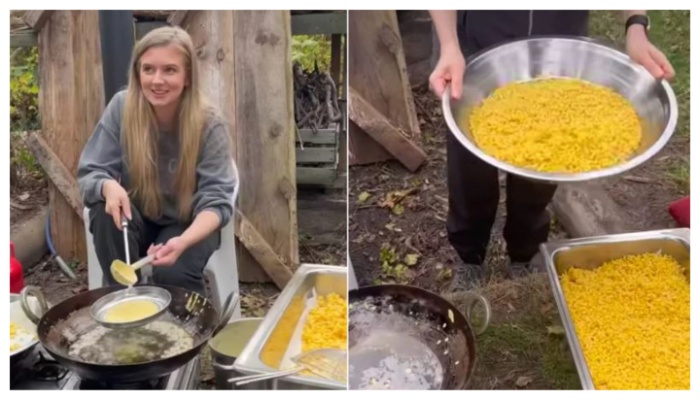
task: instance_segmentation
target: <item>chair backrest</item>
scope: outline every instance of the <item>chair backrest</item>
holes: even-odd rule
[[[235,177],[235,181],[234,190],[232,197],[232,203],[234,212],[232,218],[235,218],[237,202],[239,192],[240,188],[240,175],[239,175],[237,166],[234,159],[232,157],[232,162],[233,172]]]

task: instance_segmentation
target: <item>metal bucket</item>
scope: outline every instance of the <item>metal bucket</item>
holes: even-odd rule
[[[229,379],[243,375],[235,370],[233,366],[237,358],[241,353],[255,333],[262,322],[264,318],[243,318],[231,322],[215,337],[210,340],[209,346],[212,356],[212,364],[215,376],[216,388],[220,390],[269,390],[273,389],[274,380],[268,381],[262,381],[240,386],[228,382]]]

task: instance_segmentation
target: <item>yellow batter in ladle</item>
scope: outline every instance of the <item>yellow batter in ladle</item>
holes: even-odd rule
[[[114,280],[123,285],[130,287],[137,283],[138,279],[136,272],[137,270],[153,261],[153,256],[148,256],[131,265],[129,265],[120,260],[114,260],[110,266],[110,270]]]

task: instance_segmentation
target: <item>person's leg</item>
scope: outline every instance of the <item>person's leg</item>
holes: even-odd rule
[[[549,232],[551,218],[546,208],[553,197],[556,190],[556,185],[544,184],[508,174],[506,191],[507,195],[506,204],[507,212],[506,225],[504,231],[504,238],[507,244],[509,257],[512,264],[527,265],[539,251],[539,245],[547,240]],[[526,271],[510,271],[517,276]]]
[[[452,135],[448,134],[447,147],[447,169],[449,200],[449,209],[447,221],[448,239],[464,263],[473,268],[478,268],[485,260],[486,252],[499,201],[499,192],[498,173],[497,169],[484,162],[463,147]]]
[[[200,242],[194,245],[183,252],[173,265],[166,267],[153,267],[153,279],[156,284],[160,284],[180,287],[188,290],[197,292],[203,296],[206,296],[203,275],[203,271],[207,262],[211,256],[218,248],[220,244],[220,231],[216,231]],[[181,235],[188,226],[178,224],[175,224],[163,227],[157,235],[156,244],[164,244],[171,238]]]
[[[101,202],[90,208],[90,230],[93,236],[95,251],[104,276],[103,281],[108,285],[114,285],[119,284],[111,277],[110,266],[114,260],[121,260],[126,262],[123,231],[116,227],[112,216],[105,212],[105,203]],[[130,262],[134,263],[141,257],[145,256],[145,250],[153,236],[149,224],[145,222],[138,209],[132,206],[132,219],[128,225],[128,234]]]

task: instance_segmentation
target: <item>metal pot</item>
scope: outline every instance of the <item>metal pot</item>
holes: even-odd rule
[[[632,61],[626,54],[588,38],[578,37],[532,37],[525,39],[512,41],[486,49],[468,58],[464,77],[462,98],[457,101],[452,101],[449,86],[442,97],[443,114],[451,133],[464,147],[485,162],[502,170],[528,179],[553,183],[577,182],[617,175],[636,167],[649,160],[663,148],[674,133],[678,116],[678,106],[673,90],[668,82],[656,80],[646,69]],[[546,173],[523,168],[498,160],[482,151],[475,143],[467,127],[458,123],[462,116],[478,105],[496,89],[509,83],[533,80],[541,76],[576,78],[610,88],[629,100],[642,121],[642,141],[638,150],[630,159],[620,164],[599,170],[579,173]]]
[[[105,362],[93,360],[89,362],[70,353],[72,346],[85,335],[94,334],[98,328],[102,328],[90,315],[90,308],[96,301],[108,294],[123,289],[119,286],[110,286],[84,292],[66,300],[38,315],[30,309],[26,300],[32,295],[38,298],[44,297],[38,287],[28,286],[22,290],[22,306],[29,319],[37,323],[37,335],[42,345],[55,360],[84,379],[112,383],[126,383],[158,378],[170,374],[195,357],[210,338],[218,333],[226,324],[238,303],[238,296],[231,292],[220,316],[210,301],[196,293],[177,287],[156,285],[169,291],[172,299],[167,311],[160,320],[179,327],[193,338],[193,346],[184,350],[176,348],[177,343],[166,340],[161,332],[152,331],[147,327],[107,330],[93,343],[83,347],[99,356],[110,355],[116,360],[125,359],[119,354],[125,354],[130,361]],[[141,338],[148,339],[146,344],[139,346],[135,343]],[[150,355],[144,357],[144,351],[150,351]]]
[[[35,335],[34,339],[23,346],[15,350],[10,352],[10,365],[12,366],[31,353],[32,349],[39,343],[39,339],[36,335],[36,324],[29,319],[25,314],[22,308],[21,301],[21,295],[17,294],[10,294],[10,321],[31,334]],[[44,299],[31,298],[31,302],[30,307],[34,310],[48,308],[48,304],[40,305],[39,302]]]
[[[212,357],[212,366],[214,370],[216,384],[216,388],[220,390],[268,390],[273,389],[274,381],[262,381],[240,386],[228,382],[228,380],[236,377],[245,376],[235,370],[233,366],[237,358],[253,336],[262,322],[264,318],[243,318],[231,322],[221,330],[219,334],[211,339],[209,343],[209,347]]]
[[[357,369],[355,376],[364,376],[369,369],[379,370],[385,369],[376,362],[382,358],[393,364],[402,364],[385,370],[388,374],[378,373],[380,382],[372,385],[379,389],[438,389],[442,390],[461,389],[466,387],[473,372],[477,357],[475,334],[485,331],[490,319],[490,305],[484,297],[475,293],[465,292],[462,297],[467,300],[466,317],[457,307],[441,296],[418,287],[403,285],[375,285],[349,291],[348,325],[350,385],[353,385],[353,370]],[[468,319],[473,319],[478,306],[483,307],[484,315],[476,330]],[[394,353],[406,350],[406,354],[397,357]],[[411,361],[404,364],[399,358]],[[404,376],[404,367],[409,370]],[[386,354],[378,359],[378,354]],[[375,360],[367,363],[368,358]]]

